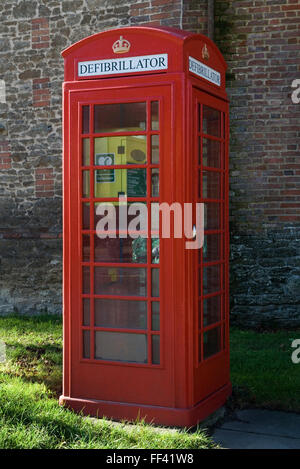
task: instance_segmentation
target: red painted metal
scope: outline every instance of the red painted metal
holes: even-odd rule
[[[65,50],[62,54],[65,60],[64,107],[64,365],[63,394],[60,398],[60,403],[90,415],[105,416],[117,419],[134,419],[139,416],[159,424],[191,426],[202,420],[223,404],[231,391],[229,374],[228,293],[228,140],[229,136],[228,101],[225,89],[225,62],[216,46],[207,37],[168,28],[132,27],[106,31],[84,39]],[[135,164],[134,169],[146,170],[148,191],[144,196],[137,199],[149,205],[154,202],[205,203],[210,210],[218,205],[220,211],[216,226],[207,226],[205,231],[206,239],[218,234],[219,243],[210,245],[211,255],[217,252],[219,258],[205,259],[202,251],[185,249],[186,238],[160,239],[160,254],[159,265],[151,262],[151,238],[147,240],[147,260],[142,263],[97,262],[94,258],[95,216],[93,203],[101,201],[117,202],[115,197],[96,197],[94,191],[95,182],[94,171],[106,167],[95,166],[93,138],[121,136],[146,135],[148,162]],[[121,36],[131,43],[130,50],[117,56],[122,58],[161,54],[168,54],[168,68],[164,70],[97,76],[86,79],[77,75],[78,62],[117,58],[111,47]],[[147,111],[147,127],[141,130],[97,133],[93,127],[94,105],[145,102]],[[147,338],[147,359],[142,363],[98,359],[95,355],[95,332],[143,335]],[[95,300],[121,300],[146,302],[148,319],[142,328],[95,325]],[[114,269],[126,268],[128,273],[132,269],[144,269],[147,275],[144,295],[97,293],[98,281],[94,274],[99,267]],[[189,72],[189,56],[220,73],[221,81],[220,86]],[[203,112],[213,115],[212,109],[220,112],[220,135],[213,135],[209,128],[203,129]],[[213,149],[213,142],[220,147],[219,166],[204,164],[204,142]],[[152,164],[150,160],[150,136],[160,134],[160,164]],[[153,100],[159,102],[159,130],[151,129],[149,117]],[[151,329],[151,308],[154,301],[160,304],[160,330]],[[159,170],[160,184],[159,197],[150,194],[152,168]],[[160,294],[157,298],[152,294],[151,271],[159,268],[160,280]],[[82,166],[82,138],[89,138],[89,165]],[[90,118],[88,132],[82,133],[82,106],[89,106]],[[160,338],[160,362],[155,364],[151,346],[155,338]],[[89,261],[83,258],[82,234],[89,235],[90,245]],[[83,171],[89,171],[89,197],[82,193]],[[83,299],[90,301],[89,324],[83,324]],[[83,291],[83,266],[90,271],[89,291]],[[88,227],[83,225],[83,202],[89,203]],[[113,170],[130,169],[128,163],[112,165]],[[220,314],[210,306],[214,297],[220,305]],[[83,331],[90,336],[89,346],[84,350]],[[209,197],[207,190],[215,190],[217,180],[218,197]],[[218,315],[213,322],[204,323],[213,314]],[[209,292],[210,280],[218,285]],[[203,286],[204,272],[207,276],[206,291]],[[220,273],[210,277],[209,272]],[[213,183],[209,187],[208,176]]]

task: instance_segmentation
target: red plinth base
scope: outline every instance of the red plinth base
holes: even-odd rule
[[[231,384],[228,384],[217,391],[193,407],[189,408],[175,408],[154,406],[116,402],[87,399],[73,398],[65,396],[60,396],[59,403],[78,412],[82,412],[85,415],[94,416],[100,418],[105,417],[117,420],[123,420],[134,421],[137,419],[144,419],[146,422],[168,426],[191,427],[202,421],[224,404],[231,393]]]

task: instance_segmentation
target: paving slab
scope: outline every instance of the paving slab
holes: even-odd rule
[[[300,414],[276,411],[253,409],[247,409],[236,412],[235,416],[227,420],[214,431],[213,440],[224,448],[237,449],[300,449]]]

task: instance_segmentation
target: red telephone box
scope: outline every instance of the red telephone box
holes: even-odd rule
[[[228,101],[225,89],[225,62],[215,44],[205,36],[167,28],[141,27],[127,27],[99,33],[81,40],[64,51],[65,66],[64,103],[64,389],[59,402],[86,414],[131,420],[138,417],[161,424],[190,427],[203,419],[223,404],[230,393],[228,326]],[[169,237],[162,236],[162,213],[155,210],[162,204],[191,204],[194,224],[196,203],[204,206],[204,243],[201,249],[186,249],[187,235],[180,236],[171,216],[171,232]],[[146,218],[131,232],[137,235],[129,238],[119,222],[126,212],[128,225],[134,222],[134,208],[137,201],[146,208]],[[112,208],[103,212],[105,202]]]

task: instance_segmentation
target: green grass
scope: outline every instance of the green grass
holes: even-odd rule
[[[41,448],[54,449],[58,448],[105,449],[119,449],[123,448],[140,449],[201,449],[215,447],[209,437],[203,431],[191,432],[169,430],[159,431],[154,427],[140,422],[135,425],[123,424],[116,425],[107,420],[92,421],[59,406],[57,397],[61,391],[61,352],[62,347],[61,320],[56,317],[30,317],[11,316],[0,318],[0,337],[7,345],[7,362],[0,365],[0,449],[25,448]]]
[[[49,389],[58,396],[61,394],[62,378],[62,322],[60,317],[50,316],[31,317],[9,316],[0,318],[0,339],[5,342],[7,349],[7,354],[8,360],[6,364],[1,366],[1,371],[6,374],[13,377],[21,377],[23,381],[43,383]]]
[[[294,339],[300,339],[300,330],[296,331],[286,331],[266,332],[244,331],[236,329],[231,329],[231,377],[234,390],[234,405],[243,406],[249,406],[249,404],[254,406],[300,412],[300,364],[293,364],[291,357],[293,350],[291,344]]]
[[[119,449],[123,448],[142,449],[197,449],[214,447],[212,441],[203,431],[191,432],[169,430],[159,431],[155,427],[140,422],[135,425],[125,424],[116,425],[105,419],[92,421],[59,406],[57,399],[61,392],[62,338],[61,318],[52,316],[22,317],[14,315],[0,318],[0,339],[7,344],[7,362],[0,365],[0,448],[82,448]],[[300,331],[255,332],[232,329],[231,334],[231,373],[234,392],[230,404],[235,407],[254,406],[276,409],[300,411],[300,365],[292,364],[291,357],[293,339],[300,338]]]

